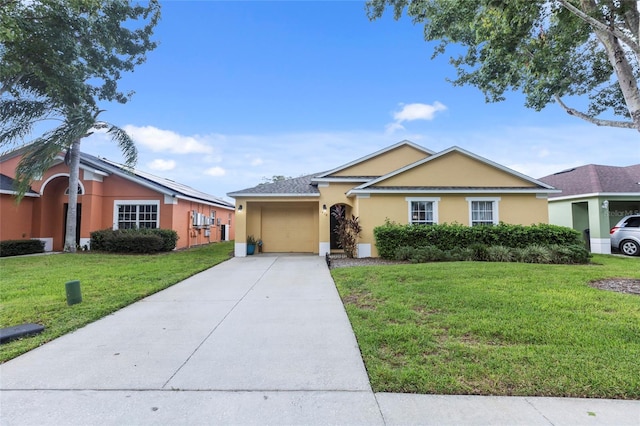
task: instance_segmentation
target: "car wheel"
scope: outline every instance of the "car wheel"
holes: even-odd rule
[[[639,254],[640,252],[640,245],[637,243],[633,241],[629,240],[625,240],[620,244],[620,248],[621,252],[629,256],[635,256]]]

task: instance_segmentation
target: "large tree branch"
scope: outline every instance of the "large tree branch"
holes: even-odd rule
[[[611,34],[628,45],[630,49],[634,51],[636,55],[640,55],[640,46],[637,41],[630,37],[618,28],[614,26],[610,26],[590,16],[572,4],[567,0],[557,0],[561,5],[578,17],[596,29]]]
[[[554,95],[556,102],[570,115],[580,118],[598,126],[602,126],[622,128],[635,129],[636,127],[632,121],[621,121],[605,120],[596,118],[572,108],[567,106],[561,99],[558,95]]]

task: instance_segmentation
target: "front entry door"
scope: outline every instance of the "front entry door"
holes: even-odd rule
[[[80,243],[81,216],[81,204],[79,203],[77,204],[76,219],[76,245],[78,246]],[[62,238],[62,246],[64,249],[65,242],[67,223],[67,217],[69,205],[66,202],[64,205],[64,216]]]

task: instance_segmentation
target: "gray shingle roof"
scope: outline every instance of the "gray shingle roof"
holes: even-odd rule
[[[160,177],[138,170],[133,170],[128,173],[126,166],[112,161],[87,154],[81,152],[81,162],[109,173],[115,173],[127,179],[140,183],[145,183],[159,192],[174,196],[180,196],[189,198],[231,209],[236,207],[232,204],[220,198],[194,189],[190,187],[165,178]]]
[[[318,195],[319,193],[317,186],[312,184],[312,179],[321,173],[316,173],[308,175],[269,183],[263,183],[251,188],[235,191],[227,194],[228,196],[233,197],[245,195],[301,195]]]
[[[0,190],[4,193],[15,193],[14,184],[14,179],[7,176],[3,174],[0,174]],[[26,193],[27,196],[35,196],[40,195],[29,187]]]
[[[551,185],[563,191],[555,197],[561,197],[584,194],[603,193],[640,193],[640,164],[625,167],[609,166],[589,164],[559,172],[539,179],[541,181]]]

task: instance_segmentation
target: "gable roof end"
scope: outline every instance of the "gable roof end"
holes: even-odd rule
[[[530,191],[550,193],[559,192],[552,186],[516,171],[456,146],[450,148],[389,173],[385,175],[367,182],[347,192],[347,197],[359,193],[368,193],[372,191],[374,185],[385,180],[419,166],[442,157],[452,152],[457,152],[472,158],[480,162],[500,170],[538,186],[538,188],[511,188],[520,192],[525,190]],[[485,190],[500,191],[505,192],[500,188],[484,188]],[[454,188],[441,188],[441,190],[450,191],[454,191]],[[392,192],[398,192],[402,188],[395,188]],[[475,188],[468,187],[463,189],[465,191]],[[429,188],[434,190],[439,188]],[[539,190],[544,188],[544,192]]]
[[[387,147],[368,155],[355,160],[319,175],[314,178],[314,181],[322,181],[326,179],[332,179],[330,175],[353,166],[357,164],[362,163],[380,155],[393,150],[402,146],[410,146],[429,155],[435,154],[435,152],[414,143],[408,140],[404,140],[393,145]],[[356,180],[362,181],[361,177],[352,177]],[[341,178],[334,178],[339,179],[344,180]]]

